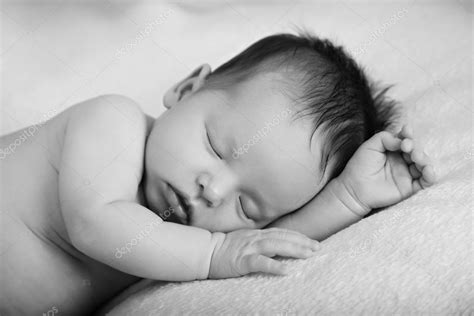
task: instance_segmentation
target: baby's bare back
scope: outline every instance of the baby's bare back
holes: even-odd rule
[[[120,291],[139,279],[119,272],[82,254],[71,245],[61,214],[58,187],[58,174],[64,133],[70,111],[66,111],[44,124],[38,124],[0,138],[0,170],[1,174],[0,197],[0,206],[2,222],[1,233],[1,280],[0,315],[39,314],[55,311],[61,314],[86,314],[97,308]]]

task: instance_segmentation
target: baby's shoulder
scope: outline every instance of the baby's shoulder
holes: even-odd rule
[[[109,95],[102,95],[77,104],[70,108],[69,118],[71,121],[71,117],[75,121],[81,121],[81,123],[96,123],[100,122],[107,125],[121,123],[118,121],[127,120],[137,127],[142,127],[146,122],[146,116],[139,105],[133,99],[121,95],[111,94]]]
[[[61,179],[63,195],[71,194],[72,198],[77,199],[76,183],[81,183],[87,178],[96,192],[106,192],[122,196],[135,196],[138,183],[142,175],[147,133],[147,118],[137,103],[126,97],[118,95],[103,95],[75,105],[68,110],[68,114],[61,154],[61,164],[59,172]]]
[[[86,141],[107,143],[111,141],[113,143],[118,142],[126,142],[127,140],[134,139],[139,142],[145,140],[148,134],[147,117],[139,105],[133,100],[127,97],[113,94],[115,95],[104,95],[93,98],[77,104],[68,109],[66,133],[70,139],[82,139]]]

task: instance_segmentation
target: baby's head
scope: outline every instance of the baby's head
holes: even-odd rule
[[[388,125],[394,105],[384,97],[385,90],[375,94],[363,72],[342,48],[310,35],[298,36],[283,34],[264,38],[212,72],[208,65],[203,65],[170,89],[164,97],[166,112],[156,119],[146,144],[145,175],[145,190],[148,206],[164,218],[215,231],[226,232],[243,228],[262,228],[280,217],[297,210],[317,195],[327,182],[338,175],[354,152],[365,140]],[[183,213],[180,209],[180,204],[186,208]]]

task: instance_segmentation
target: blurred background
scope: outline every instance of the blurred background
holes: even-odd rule
[[[202,63],[209,63],[215,68],[263,36],[279,32],[293,32],[300,27],[344,45],[365,68],[371,77],[384,83],[395,85],[390,94],[408,107],[417,102],[429,88],[438,87],[443,101],[455,102],[459,106],[471,109],[472,63],[472,2],[463,0],[439,1],[309,1],[305,0],[273,1],[131,1],[109,0],[87,1],[1,1],[1,96],[2,116],[0,133],[4,134],[48,118],[75,103],[100,94],[116,93],[125,95],[137,100],[148,114],[157,115],[163,111],[161,99],[167,89]],[[457,89],[445,84],[454,74],[463,80],[456,80]]]

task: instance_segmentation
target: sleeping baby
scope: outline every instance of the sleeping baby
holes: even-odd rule
[[[304,259],[317,254],[318,242],[367,215],[371,210],[397,203],[434,182],[435,172],[422,148],[414,143],[411,130],[405,127],[395,134],[384,130],[391,124],[394,111],[393,103],[371,87],[363,72],[341,48],[313,36],[281,34],[262,39],[214,71],[207,65],[201,66],[166,92],[163,102],[168,111],[155,119],[145,115],[134,101],[118,95],[101,96],[73,106],[42,125],[35,135],[6,155],[23,131],[3,136],[0,140],[2,151],[2,272],[1,315],[39,314],[54,311],[66,315],[91,313],[121,291],[142,278],[170,281],[229,278],[256,272],[285,275],[288,267],[274,256]]]

